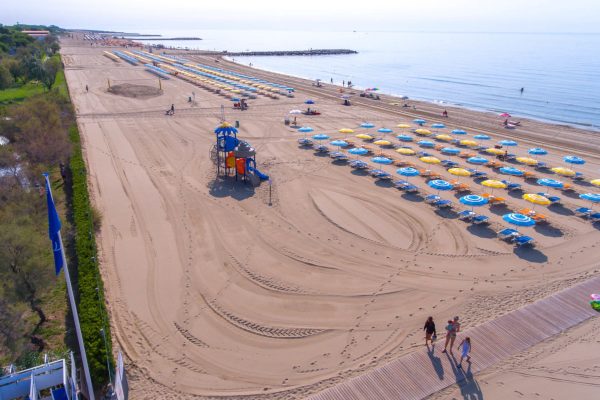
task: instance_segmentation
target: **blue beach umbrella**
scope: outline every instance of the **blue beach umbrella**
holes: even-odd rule
[[[309,133],[313,131],[313,128],[306,126],[299,128],[298,131],[304,133]]]
[[[428,181],[428,185],[434,189],[438,190],[439,191],[445,191],[452,190],[454,186],[450,183],[444,180],[438,179],[434,180]]]
[[[563,183],[557,180],[548,178],[542,178],[537,180],[537,184],[542,185],[540,186],[545,186],[553,188],[561,188],[565,185]]]
[[[548,154],[548,151],[542,148],[532,148],[528,150],[528,153],[532,155],[544,155]]]
[[[442,153],[451,155],[455,155],[460,153],[460,149],[448,147],[445,147],[441,149],[441,151]]]
[[[330,145],[336,146],[341,148],[344,147],[348,146],[348,143],[346,141],[340,140],[335,140],[329,143],[332,144]]]
[[[369,151],[367,149],[358,147],[357,148],[353,148],[349,150],[348,149],[348,153],[359,156],[362,156],[368,154]]]
[[[503,220],[511,224],[524,227],[528,227],[533,226],[535,225],[535,221],[531,218],[525,215],[517,213],[510,213],[502,216]]]
[[[435,123],[431,125],[431,128],[438,129],[442,129],[446,127],[443,123]]]
[[[315,101],[311,99],[309,99],[305,101],[305,104],[315,104]]]
[[[566,156],[562,159],[566,162],[572,164],[581,165],[585,164],[586,161],[582,158],[575,156]]]
[[[596,203],[600,202],[600,194],[594,193],[584,193],[586,194],[581,194],[579,197],[582,199],[590,201],[594,203]]]
[[[233,102],[239,102],[240,100],[241,99],[235,97],[230,100]]]
[[[365,122],[361,124],[360,127],[365,128],[374,128],[375,126],[375,125],[369,122]]]
[[[490,140],[491,138],[490,136],[483,134],[479,134],[474,136],[474,139],[481,140]]]
[[[404,142],[411,142],[413,141],[413,137],[408,135],[401,134],[396,136],[398,139]]]
[[[476,157],[471,157],[467,159],[467,162],[474,164],[480,165],[485,164],[489,162],[488,159],[481,157],[474,156]]]
[[[373,157],[371,160],[372,162],[380,164],[388,165],[393,163],[393,160],[390,159],[386,157],[382,157],[380,156],[378,157]]]
[[[483,197],[479,195],[470,194],[462,197],[459,200],[459,202],[465,205],[473,207],[477,207],[482,206],[488,203],[488,199]]]
[[[465,130],[461,129],[455,129],[450,132],[453,134],[461,135],[465,135],[468,133]]]
[[[510,147],[518,146],[518,143],[516,141],[508,140],[503,140],[499,142],[500,145]]]
[[[313,139],[319,141],[326,140],[330,138],[328,135],[324,134],[315,134],[317,135],[313,135]]]
[[[214,133],[219,134],[227,134],[236,133],[236,135],[238,131],[236,128],[225,122],[215,128]]]
[[[422,119],[414,119],[413,122],[414,123],[419,125],[422,126],[426,123],[426,120]]]
[[[420,175],[420,173],[417,169],[410,167],[405,167],[397,169],[396,173],[397,173],[400,175],[408,177],[416,176]]]
[[[422,140],[416,143],[422,147],[428,148],[432,148],[435,147],[435,143],[434,143],[431,141],[426,140]]]
[[[523,176],[524,174],[525,173],[521,170],[513,167],[503,167],[499,169],[500,172],[507,175],[518,176]]]
[[[393,130],[388,128],[381,128],[377,130],[380,133],[385,133],[383,134],[392,133],[393,131]]]

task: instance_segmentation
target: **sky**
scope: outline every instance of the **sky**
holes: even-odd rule
[[[56,25],[67,28],[100,29],[146,33],[158,33],[162,30],[247,29],[282,29],[332,31],[355,30],[411,31],[508,32],[600,32],[600,0],[368,0],[355,2],[351,0],[226,0],[222,1],[190,0],[56,0],[49,1],[31,0],[5,1],[0,16],[0,23],[10,25],[18,22],[22,23]]]

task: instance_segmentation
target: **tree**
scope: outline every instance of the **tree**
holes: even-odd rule
[[[56,77],[57,72],[59,71],[61,66],[60,61],[57,57],[50,57],[45,60],[42,65],[41,80],[47,90],[50,90],[54,84]]]
[[[8,68],[4,65],[0,63],[0,90],[2,90],[11,87],[14,83],[14,79]]]

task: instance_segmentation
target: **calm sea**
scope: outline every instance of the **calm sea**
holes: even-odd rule
[[[356,55],[299,57],[236,57],[236,61],[257,67],[307,78],[339,83],[350,80],[359,88],[376,87],[385,93],[407,96],[414,99],[458,105],[469,108],[511,113],[515,116],[521,116],[592,129],[600,128],[600,34],[459,33],[403,32],[361,32],[242,31],[206,30],[202,31],[170,31],[141,33],[159,33],[166,37],[199,36],[203,41],[181,41],[147,42],[194,49],[241,51],[246,50],[293,50],[325,48],[345,48],[359,51]]]

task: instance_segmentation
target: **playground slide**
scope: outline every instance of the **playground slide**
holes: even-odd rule
[[[253,172],[254,173],[262,180],[268,180],[269,178],[269,176],[263,173],[257,169],[249,166],[248,169],[249,172]]]

